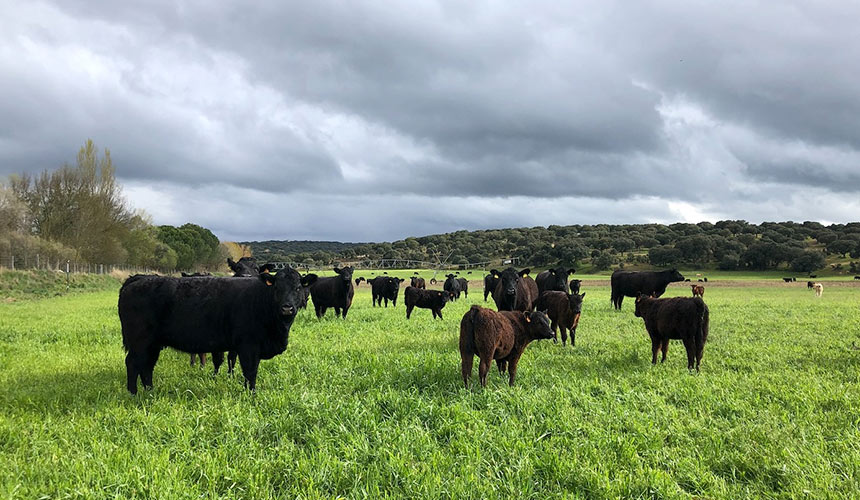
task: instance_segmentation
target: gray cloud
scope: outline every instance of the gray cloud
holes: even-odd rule
[[[71,1],[0,4],[0,17],[13,20],[0,35],[0,175],[53,168],[71,160],[86,137],[111,150],[131,200],[161,223],[203,222],[225,238],[387,239],[456,229],[593,222],[638,222],[728,218],[853,220],[860,183],[860,103],[854,83],[860,55],[853,24],[860,7],[835,2],[724,6],[702,2],[534,2],[527,4],[326,2],[181,2],[116,3]],[[818,207],[788,193],[815,193],[834,202]]]

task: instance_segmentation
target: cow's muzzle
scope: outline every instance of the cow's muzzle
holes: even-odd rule
[[[295,315],[297,311],[295,307],[290,305],[283,305],[285,306],[281,306],[280,312],[282,316],[293,316]]]

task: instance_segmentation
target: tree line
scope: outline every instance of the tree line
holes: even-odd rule
[[[13,175],[4,183],[0,183],[0,255],[6,255],[19,265],[28,257],[32,268],[38,258],[44,266],[56,266],[67,261],[82,263],[133,266],[167,271],[200,269],[211,270],[222,268],[228,251],[213,233],[205,228],[191,223],[176,227],[167,225],[155,226],[145,212],[129,207],[116,180],[115,168],[108,148],[100,155],[92,140],[87,140],[78,152],[76,165],[66,164],[55,170],[45,170],[35,177],[28,174]]]
[[[542,267],[563,263],[574,264],[595,270],[603,270],[626,265],[663,268],[677,266],[726,270],[790,270],[794,272],[811,272],[826,267],[828,256],[833,260],[860,258],[860,223],[822,225],[817,222],[768,222],[754,224],[741,220],[727,220],[714,223],[706,222],[697,223],[610,225],[575,225],[466,231],[407,238],[393,242],[356,244],[335,252],[319,248],[303,252],[287,253],[272,252],[270,247],[254,242],[247,243],[257,256],[265,247],[270,249],[267,257],[273,260],[285,260],[314,265],[328,265],[339,262],[365,259],[405,259],[435,262],[444,261],[452,265],[520,257],[520,261],[531,266]],[[859,265],[852,261],[849,265],[852,273]]]

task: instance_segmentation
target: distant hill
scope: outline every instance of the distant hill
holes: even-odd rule
[[[339,254],[345,250],[367,243],[354,243],[330,241],[283,241],[270,240],[266,241],[262,241],[240,242],[240,244],[250,246],[254,256],[265,256],[273,260],[280,258],[283,260],[288,260],[288,258],[297,254],[306,254],[318,252],[323,252]]]

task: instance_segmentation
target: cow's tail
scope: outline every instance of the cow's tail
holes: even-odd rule
[[[461,321],[461,332],[460,347],[462,352],[466,354],[472,354],[476,353],[475,341],[475,337],[474,333],[480,320],[479,306],[473,305]]]
[[[703,348],[708,336],[709,326],[709,311],[704,301],[697,297],[696,303],[698,323],[696,330],[695,342],[696,346],[696,352],[700,352]]]

